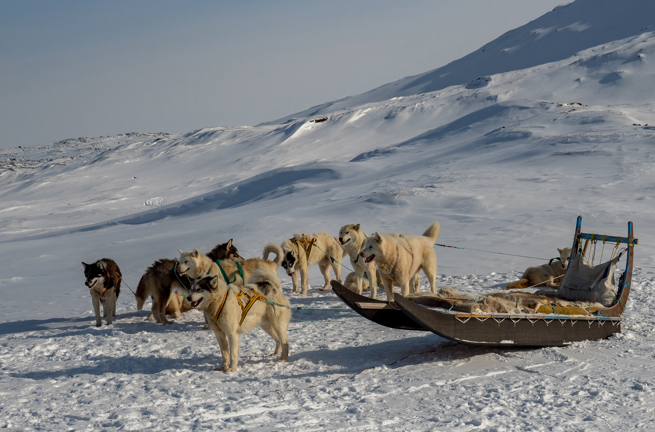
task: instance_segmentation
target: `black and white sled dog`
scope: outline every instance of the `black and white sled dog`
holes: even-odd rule
[[[103,306],[103,316],[107,318],[107,325],[112,324],[113,317],[116,316],[116,304],[120,291],[122,275],[118,266],[114,261],[108,258],[103,258],[91,264],[82,262],[86,279],[85,284],[90,290],[93,305],[96,318],[96,326],[101,327],[100,302]]]
[[[203,311],[205,318],[216,337],[220,348],[222,359],[221,367],[215,369],[233,372],[237,370],[239,350],[239,335],[248,332],[258,325],[275,340],[276,346],[273,355],[280,355],[279,361],[288,361],[289,345],[287,331],[291,315],[288,299],[283,294],[280,280],[276,272],[264,267],[260,267],[254,270],[246,279],[246,284],[242,287],[236,284],[227,284],[220,275],[211,275],[202,277],[195,282],[191,293],[186,300],[193,306]]]
[[[148,319],[154,318],[157,323],[169,324],[172,322],[167,319],[166,315],[170,315],[176,318],[180,317],[182,313],[191,309],[185,299],[194,280],[178,269],[179,263],[177,259],[161,259],[154,262],[146,271],[141,278],[137,287],[136,294],[137,310],[141,310],[148,297],[152,297],[152,314]],[[237,249],[230,238],[228,242],[217,245],[208,255],[212,261],[219,259],[241,259]],[[178,292],[183,292],[183,297],[179,296]]]

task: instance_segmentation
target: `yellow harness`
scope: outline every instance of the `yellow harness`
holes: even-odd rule
[[[252,296],[246,293],[240,289],[240,293],[235,296],[242,310],[242,315],[239,324],[240,325],[242,324],[251,308],[257,300],[265,301],[267,299],[258,293],[253,292]],[[217,321],[223,308],[229,292],[229,289],[225,295],[213,320],[214,324],[218,325]],[[248,300],[245,306],[242,302],[241,297],[245,296]]]
[[[290,239],[292,243],[293,243],[298,246],[303,248],[304,251],[305,249],[307,259],[308,261],[313,245],[316,243],[317,239],[315,238],[311,239],[311,240],[304,235],[306,234],[302,234],[302,238],[299,243],[299,241],[295,239],[295,237]]]

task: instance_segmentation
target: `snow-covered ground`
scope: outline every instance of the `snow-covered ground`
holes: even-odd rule
[[[16,430],[202,430],[369,430],[542,431],[655,429],[653,290],[655,286],[655,239],[650,231],[655,179],[655,10],[648,0],[577,0],[499,38],[472,54],[439,69],[273,122],[252,127],[203,129],[183,135],[156,133],[73,139],[45,146],[0,150],[0,290],[0,427]],[[327,231],[335,235],[344,223],[361,223],[365,231],[422,233],[435,219],[442,223],[439,242],[465,248],[549,258],[571,243],[576,215],[582,215],[584,231],[624,236],[631,219],[640,242],[636,249],[633,291],[624,316],[623,333],[601,341],[578,343],[562,348],[526,349],[484,348],[453,344],[431,333],[394,330],[374,325],[347,309],[332,293],[316,291],[321,275],[312,268],[308,298],[291,295],[289,278],[279,271],[292,304],[307,308],[293,312],[289,363],[272,363],[273,341],[260,328],[242,337],[238,373],[214,372],[221,359],[213,333],[203,329],[200,313],[193,311],[166,327],[143,321],[150,311],[137,312],[131,292],[154,259],[177,256],[177,248],[206,250],[232,237],[242,256],[259,256],[266,242],[280,242],[295,232]],[[498,289],[539,260],[438,247],[439,284],[478,294]],[[80,262],[104,257],[116,260],[125,276],[115,324],[96,328]],[[460,80],[436,82],[441,75]]]

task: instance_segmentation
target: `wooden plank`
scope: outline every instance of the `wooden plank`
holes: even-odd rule
[[[629,237],[605,236],[604,242],[608,243],[615,244],[619,241],[619,243],[629,243]],[[603,241],[603,235],[599,234],[580,233],[578,237],[581,239],[587,239],[591,240],[593,235],[594,240],[599,241]],[[638,239],[632,239],[632,244],[634,245],[638,244]]]
[[[360,308],[366,310],[372,310],[391,309],[395,309],[395,308],[388,304],[379,303],[361,302],[355,302],[354,304]]]

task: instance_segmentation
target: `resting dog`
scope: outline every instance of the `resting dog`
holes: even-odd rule
[[[434,243],[439,236],[440,228],[439,222],[434,222],[421,236],[402,234],[380,234],[376,232],[367,239],[360,255],[366,263],[375,262],[380,273],[388,301],[393,301],[393,286],[401,286],[403,296],[408,296],[410,289],[410,282],[420,270],[424,272],[430,284],[432,292],[436,294],[436,277],[437,269],[436,254],[433,248]],[[414,292],[418,292],[418,286],[414,286]]]
[[[116,304],[120,291],[122,275],[118,266],[112,259],[104,258],[90,264],[82,262],[86,279],[85,284],[90,290],[91,296],[96,318],[96,326],[101,327],[100,302],[103,306],[103,316],[107,318],[107,325],[112,324],[113,317],[116,316]]]
[[[529,267],[523,274],[520,280],[508,284],[504,289],[523,289],[536,286],[558,289],[560,285],[567,268],[572,248],[569,247],[557,249],[560,255],[559,259],[552,259],[549,263],[538,266]],[[558,282],[554,282],[557,277]]]
[[[291,315],[287,298],[282,293],[281,283],[275,271],[260,267],[252,273],[243,287],[233,284],[226,284],[221,276],[206,276],[195,282],[193,292],[186,298],[192,306],[202,310],[210,327],[215,334],[221,351],[222,365],[215,370],[237,371],[239,348],[239,335],[248,332],[258,325],[275,340],[276,346],[273,355],[280,355],[279,361],[287,361],[289,352],[287,330]],[[271,304],[268,299],[276,304]]]
[[[307,295],[308,285],[308,267],[318,264],[321,272],[324,277],[325,284],[321,290],[325,290],[330,289],[330,280],[329,268],[331,266],[338,282],[341,283],[341,264],[337,261],[347,254],[337,239],[331,235],[323,232],[313,234],[308,237],[303,234],[295,234],[293,238],[283,241],[281,247],[283,251],[284,257],[282,264],[288,275],[292,277],[294,294],[298,292],[298,281],[297,272],[300,272],[302,288],[301,295]],[[335,259],[336,261],[332,261],[331,257]]]
[[[141,310],[148,297],[152,297],[152,314],[148,319],[154,317],[156,322],[166,324],[172,323],[166,318],[167,314],[179,319],[183,312],[190,310],[189,304],[184,302],[193,281],[188,276],[175,271],[179,264],[177,259],[161,259],[154,262],[146,271],[140,280],[136,292],[137,310]],[[231,239],[227,242],[216,246],[210,253],[216,259],[241,258]],[[178,291],[184,292],[184,297],[179,296]]]

